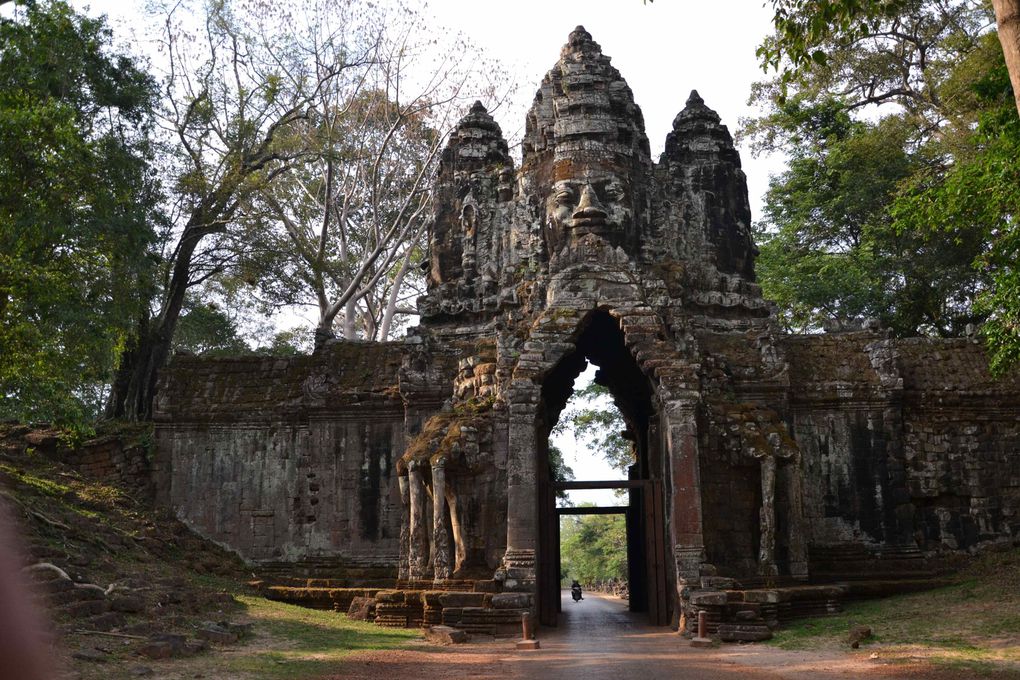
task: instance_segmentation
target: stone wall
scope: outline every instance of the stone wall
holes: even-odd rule
[[[926,341],[914,339],[896,342],[904,380],[903,443],[907,490],[916,509],[916,539],[924,548],[943,546],[953,549],[966,549],[980,542],[1007,536],[1020,537],[1020,380],[1015,372],[1005,379],[993,380],[987,370],[987,356],[978,344],[965,340]]]
[[[150,430],[144,425],[121,427],[114,433],[106,433],[73,445],[63,438],[64,432],[56,428],[15,425],[0,425],[0,451],[10,451],[22,456],[29,452],[42,455],[65,464],[92,480],[117,486],[131,494],[134,499],[143,503],[150,503],[154,497],[154,489],[150,458],[151,452]]]
[[[98,480],[114,484],[129,491],[138,500],[143,502],[152,501],[154,492],[148,443],[138,441],[137,437],[125,437],[110,435],[88,441],[78,448],[62,456],[63,461],[79,470],[82,474]]]
[[[394,392],[402,352],[393,344],[336,343],[313,357],[217,359],[176,357],[162,375],[156,427],[157,461],[155,474],[160,499],[194,530],[255,562],[316,565],[339,577],[338,566],[354,579],[396,575],[400,530],[400,500],[396,482],[396,464],[405,447],[403,405]]]
[[[890,340],[876,332],[787,337],[782,343],[790,366],[789,421],[801,453],[804,519],[813,558],[823,558],[836,546],[856,545],[877,554],[907,547],[923,551],[969,548],[981,542],[1020,537],[1020,380],[1014,375],[995,380],[987,372],[987,358],[980,345],[965,339],[950,340],[924,339]]]

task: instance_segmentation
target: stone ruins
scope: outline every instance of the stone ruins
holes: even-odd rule
[[[418,302],[421,322],[399,343],[333,342],[310,357],[216,359],[177,356],[162,375],[157,407],[156,486],[160,499],[190,526],[273,574],[320,576],[329,586],[377,596],[376,620],[396,626],[443,621],[473,630],[515,622],[526,609],[553,625],[559,600],[558,525],[547,439],[581,372],[590,361],[624,417],[637,458],[627,482],[631,606],[659,624],[688,620],[695,610],[710,609],[718,626],[738,600],[767,618],[832,608],[847,582],[923,576],[929,555],[1020,537],[1020,378],[992,379],[982,348],[971,339],[893,339],[879,329],[797,336],[783,334],[756,281],[746,181],[729,131],[694,91],[676,117],[658,162],[652,161],[641,112],[627,84],[583,27],[576,28],[541,84],[527,116],[521,167],[516,168],[500,129],[480,102],[473,106],[450,137],[436,179],[436,208],[429,233],[428,292]]]

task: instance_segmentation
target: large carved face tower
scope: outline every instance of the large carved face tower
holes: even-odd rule
[[[695,92],[676,118],[659,162],[653,163],[641,113],[626,82],[584,27],[577,27],[541,84],[527,117],[521,167],[515,171],[501,131],[481,103],[476,103],[454,131],[440,163],[430,244],[429,289],[418,302],[423,324],[411,334],[400,385],[411,443],[400,462],[406,516],[401,551],[401,575],[410,582],[495,575],[505,590],[538,593],[543,622],[555,614],[559,568],[554,564],[556,513],[547,439],[585,363],[594,362],[627,421],[637,461],[630,472],[636,490],[634,532],[653,541],[628,558],[631,571],[647,581],[647,591],[634,594],[660,620],[676,609],[673,596],[714,565],[732,572],[772,574],[778,540],[792,572],[802,568],[801,548],[775,533],[775,462],[791,460],[783,423],[765,406],[716,407],[712,394],[735,395],[734,375],[758,388],[780,376],[785,364],[772,347],[769,311],[754,280],[746,183],[729,132]],[[735,412],[771,444],[742,452],[701,452],[700,445],[724,440],[700,425],[717,422],[734,442],[745,425],[726,421]],[[704,506],[724,502],[737,485],[744,500],[738,532],[727,513],[703,513]],[[701,487],[701,476],[727,484],[717,496]],[[740,360],[731,368],[722,354],[733,352]],[[705,348],[718,344],[726,350],[717,356]]]
[[[562,252],[576,247],[587,238],[599,238],[636,256],[639,238],[648,220],[647,185],[652,165],[642,115],[629,87],[585,29],[579,26],[571,33],[556,65],[544,78],[527,117],[519,189],[537,212],[548,257],[555,262]]]

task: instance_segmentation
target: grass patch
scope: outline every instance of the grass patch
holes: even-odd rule
[[[370,623],[349,620],[346,616],[330,611],[313,610],[252,596],[240,595],[236,598],[245,606],[247,617],[256,622],[257,638],[247,644],[242,653],[220,659],[216,667],[222,671],[249,674],[253,678],[278,680],[303,679],[334,672],[337,663],[353,652],[399,648],[420,637],[420,631],[382,628]],[[261,639],[266,636],[273,638],[268,648]]]
[[[72,493],[71,487],[66,485],[60,484],[49,479],[30,474],[11,465],[0,463],[0,472],[9,476],[17,483],[26,487],[39,494],[58,499],[62,499],[66,496]]]
[[[1020,675],[1020,550],[1012,549],[983,555],[960,573],[958,582],[953,585],[933,590],[850,604],[840,615],[793,622],[778,630],[771,644],[787,650],[847,648],[847,637],[851,627],[860,624],[870,626],[875,637],[861,643],[879,648],[885,661],[924,660],[935,666],[971,673],[975,677],[1006,672],[1015,677]]]

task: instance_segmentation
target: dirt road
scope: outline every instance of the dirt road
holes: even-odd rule
[[[727,645],[711,649],[696,649],[668,628],[647,626],[643,615],[628,613],[625,601],[589,593],[581,603],[573,603],[568,591],[563,591],[561,623],[556,629],[543,628],[540,632],[541,650],[517,652],[512,641],[473,642],[467,645],[359,654],[343,665],[331,679],[396,680],[405,678],[513,680],[605,680],[609,679],[652,680],[682,678],[686,680],[843,680],[865,678],[888,680],[915,680],[919,678],[944,678],[869,661],[869,652],[792,652],[765,645]]]
[[[860,677],[869,665],[865,654],[849,657],[806,652],[788,652],[763,645],[728,645],[708,650],[691,648],[688,643],[668,628],[652,627],[645,624],[643,615],[630,613],[622,600],[589,593],[582,602],[573,603],[568,591],[563,591],[562,610],[559,628],[542,630],[541,651],[521,654],[515,668],[520,678],[547,678],[561,680],[598,680],[622,678],[653,680],[682,677],[686,680],[820,680]],[[882,678],[895,677],[883,673]]]

